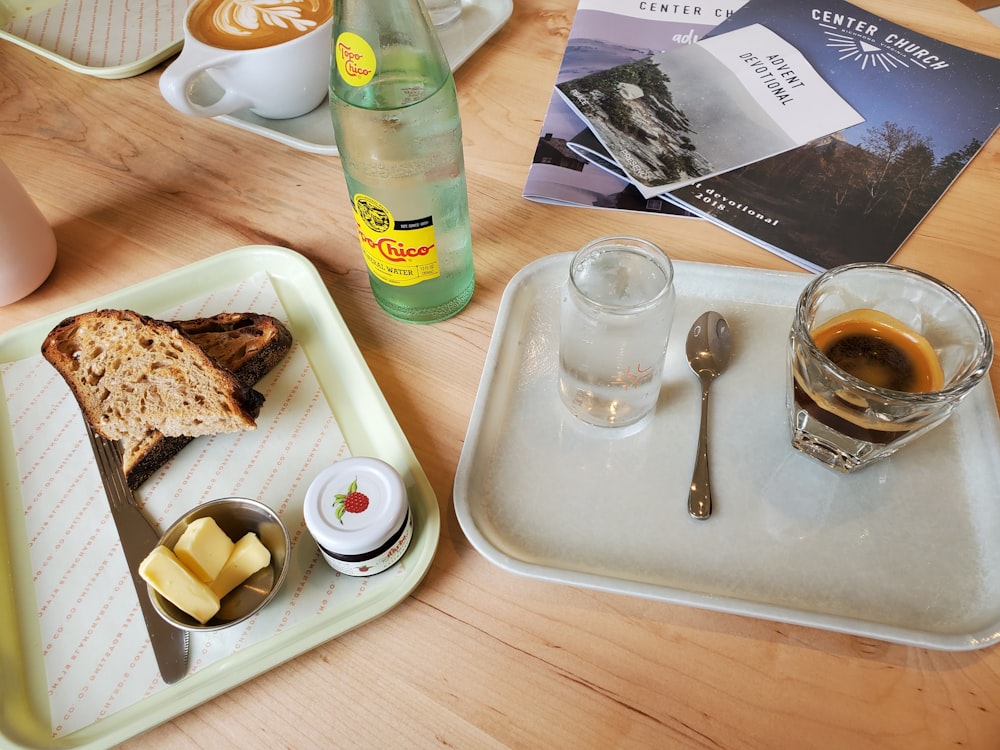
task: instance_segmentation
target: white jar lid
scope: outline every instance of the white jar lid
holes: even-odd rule
[[[321,549],[328,554],[348,558],[378,555],[381,547],[401,533],[409,512],[406,489],[401,477],[391,465],[378,459],[367,457],[352,457],[337,462],[321,471],[313,481],[307,491],[304,506],[304,519],[308,529]]]

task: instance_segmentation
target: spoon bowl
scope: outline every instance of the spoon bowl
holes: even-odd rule
[[[712,499],[708,452],[708,405],[710,384],[727,368],[732,352],[732,340],[730,328],[725,318],[716,311],[707,311],[697,318],[690,329],[686,342],[686,353],[690,367],[700,380],[702,389],[701,404],[701,415],[697,454],[688,499],[688,513],[696,519],[707,519],[712,513]]]

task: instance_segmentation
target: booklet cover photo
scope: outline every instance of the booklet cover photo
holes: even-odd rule
[[[794,47],[762,24],[752,25],[557,85],[568,104],[579,112],[615,162],[646,197],[777,154],[862,121],[862,117],[825,82]]]

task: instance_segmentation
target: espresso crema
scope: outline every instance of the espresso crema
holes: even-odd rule
[[[941,389],[944,384],[943,369],[931,343],[921,334],[895,318],[877,310],[869,309],[857,309],[837,316],[810,333],[818,348],[834,363],[852,375],[875,386],[903,392],[923,393]]]
[[[192,35],[205,44],[224,49],[244,50],[272,46],[286,42],[311,32],[331,17],[333,0],[200,0],[188,15],[188,28]]]

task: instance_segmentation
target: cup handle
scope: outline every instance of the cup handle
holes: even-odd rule
[[[216,57],[209,57],[199,60],[186,61],[181,65],[181,58],[166,68],[161,75],[159,85],[161,93],[168,103],[182,113],[197,117],[213,117],[226,114],[252,106],[253,102],[245,95],[226,87],[221,84],[216,84],[223,92],[220,98],[210,104],[203,105],[192,100],[191,95],[199,78],[207,74],[208,69],[223,68],[238,61],[238,55],[223,55]]]

